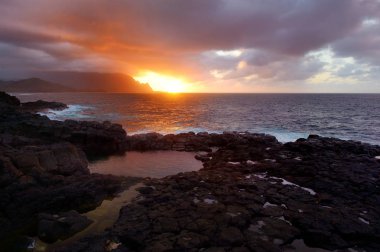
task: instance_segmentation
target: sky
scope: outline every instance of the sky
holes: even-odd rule
[[[92,0],[0,0],[0,79],[16,79],[34,71],[79,71],[120,72],[128,74],[143,82],[149,82],[155,90],[186,92],[331,92],[364,92],[371,93],[380,92],[380,0],[374,0]]]

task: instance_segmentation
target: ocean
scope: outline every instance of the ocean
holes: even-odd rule
[[[59,120],[71,119],[80,120],[95,120],[100,121],[107,120],[122,124],[128,134],[133,134],[149,132],[171,133],[190,132],[202,132],[245,131],[270,134],[276,136],[279,141],[283,142],[294,141],[299,138],[313,134],[350,140],[355,140],[375,144],[380,144],[380,94],[167,94],[163,93],[151,94],[90,93],[40,93],[36,94],[14,94],[22,101],[33,101],[39,99],[63,102],[69,105],[68,109],[61,111],[47,111],[42,113],[52,119]]]

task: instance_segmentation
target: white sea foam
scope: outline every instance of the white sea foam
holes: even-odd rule
[[[277,207],[278,205],[270,203],[271,202],[266,202],[263,206],[263,208],[273,207]]]
[[[310,193],[312,195],[316,195],[316,192],[313,190],[309,188],[299,186],[299,185],[293,183],[282,178],[274,177],[269,177],[271,178],[281,180],[281,184],[283,185],[294,186],[299,188]]]
[[[365,224],[369,225],[371,223],[363,218],[359,217],[358,219]]]
[[[292,226],[292,223],[290,221],[286,220],[284,216],[280,216],[282,217],[278,217],[277,219],[281,220]]]
[[[228,162],[228,164],[233,165],[239,165],[241,163],[239,162]]]
[[[207,199],[202,200],[205,202],[203,203],[210,204],[214,204],[218,203],[218,201],[213,199],[205,198]]]
[[[258,163],[258,162],[250,160],[247,160],[247,164],[250,165],[254,165]]]
[[[289,142],[293,142],[300,138],[307,138],[309,134],[307,133],[293,132],[289,132],[278,130],[280,131],[273,130],[269,130],[263,129],[260,131],[270,135],[275,136],[278,141],[284,143]]]
[[[68,119],[89,119],[92,117],[88,115],[83,112],[90,110],[93,110],[94,108],[90,106],[76,105],[68,105],[68,108],[61,110],[52,110],[50,109],[45,111],[39,112],[38,113],[38,114],[47,116],[49,119],[54,120],[62,121]]]
[[[317,193],[313,190],[309,188],[303,187],[299,185],[293,183],[282,178],[270,176],[268,178],[266,173],[258,173],[256,174],[251,174],[255,177],[259,179],[266,180],[270,179],[281,180],[281,184],[287,186],[292,186],[297,187],[303,190],[308,192],[308,193],[312,195],[316,195]],[[251,175],[248,175],[244,178],[249,179],[251,178]],[[276,182],[271,182],[272,184],[276,184]]]
[[[271,162],[271,163],[275,163],[277,161],[274,159],[264,159],[264,161]]]
[[[265,173],[256,173],[258,174],[253,174],[254,177],[261,179],[266,179],[267,174]]]

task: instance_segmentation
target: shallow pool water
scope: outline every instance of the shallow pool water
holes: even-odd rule
[[[126,176],[159,178],[176,174],[180,172],[193,171],[198,170],[202,168],[202,163],[194,158],[196,153],[171,151],[152,151],[148,152],[128,152],[124,155],[120,156],[112,156],[105,159],[94,161],[89,164],[89,168],[92,173],[110,174]],[[120,209],[139,194],[135,189],[143,185],[142,183],[138,183],[119,194],[118,197],[108,200],[104,200],[100,206],[93,210],[83,214],[94,221],[89,227],[69,238],[63,241],[59,241],[52,244],[47,244],[36,238],[36,252],[44,252],[53,250],[72,243],[88,235],[92,235],[101,233],[107,228],[111,227],[118,217]]]
[[[128,152],[124,155],[120,156],[112,156],[106,159],[94,161],[89,164],[89,168],[92,173],[111,174],[116,175],[127,176],[144,177],[161,178],[170,175],[176,174],[180,172],[195,171],[202,168],[202,163],[194,158],[195,153],[191,152],[165,151],[159,151],[139,152],[131,151],[133,152]]]
[[[141,183],[137,183],[126,190],[122,192],[116,197],[108,200],[104,200],[100,206],[93,210],[83,214],[94,222],[86,228],[80,232],[67,239],[62,241],[60,240],[52,244],[48,244],[43,242],[37,238],[35,238],[36,241],[35,252],[42,252],[53,251],[58,248],[64,247],[65,245],[69,245],[78,240],[88,235],[95,235],[101,233],[112,226],[115,222],[119,216],[119,212],[121,208],[127,204],[139,194],[135,189],[144,185]]]

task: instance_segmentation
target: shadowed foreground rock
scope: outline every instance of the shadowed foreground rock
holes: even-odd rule
[[[114,251],[302,251],[300,244],[327,250],[348,251],[380,251],[380,187],[380,147],[355,142],[314,136],[293,143],[281,144],[264,135],[231,133],[218,136],[222,139],[228,137],[232,141],[221,145],[217,151],[199,154],[204,162],[204,168],[197,172],[188,172],[160,179],[145,180],[146,187],[139,189],[142,196],[122,209],[118,220],[110,231],[101,236],[87,238],[61,251],[109,251],[111,244]]]
[[[126,146],[126,133],[121,125],[111,123],[106,121],[101,123],[88,121],[79,121],[67,120],[63,122],[59,121],[51,120],[45,116],[26,112],[21,106],[17,98],[3,93],[0,96],[0,134],[6,134],[32,138],[51,143],[62,142],[70,142],[83,150],[86,154],[91,156],[102,155],[106,155],[125,152]]]
[[[131,184],[136,183],[139,179],[96,174],[90,174],[87,165],[87,155],[116,153],[123,150],[122,145],[126,135],[121,126],[108,123],[75,122],[71,121],[64,122],[52,121],[45,117],[21,111],[18,99],[0,92],[0,229],[0,251],[21,251],[34,242],[30,239],[22,237],[39,235],[41,239],[51,242],[61,238],[66,238],[86,227],[90,223],[77,213],[70,210],[75,210],[81,213],[94,209],[106,198],[113,196]],[[58,220],[53,216],[59,216]]]
[[[56,214],[52,215],[53,214],[39,214],[38,219],[38,235],[40,239],[46,242],[54,242],[59,239],[63,240],[71,236],[89,226],[92,222],[91,220],[75,211],[68,211],[70,212],[61,213],[60,215]]]
[[[33,102],[26,102],[21,104],[21,109],[25,111],[35,112],[43,110],[51,109],[52,110],[63,110],[69,107],[66,104],[58,102],[51,102],[40,100]]]

